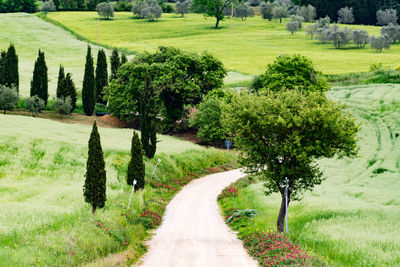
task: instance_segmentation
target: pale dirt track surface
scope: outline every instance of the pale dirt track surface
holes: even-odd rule
[[[165,266],[180,266],[184,267],[195,266],[203,267],[208,266],[225,266],[229,267],[238,266],[257,266],[257,264],[247,253],[243,247],[241,242],[225,223],[221,216],[219,207],[217,203],[217,197],[222,190],[230,184],[244,176],[240,169],[227,172],[209,175],[193,181],[182,189],[171,201],[167,208],[162,225],[156,231],[152,239],[149,243],[150,249],[143,259],[142,266],[158,267]]]

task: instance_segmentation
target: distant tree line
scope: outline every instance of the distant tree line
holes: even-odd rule
[[[18,12],[22,12],[33,13],[37,11],[37,7],[36,0],[0,0],[0,13]]]

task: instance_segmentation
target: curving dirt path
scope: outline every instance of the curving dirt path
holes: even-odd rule
[[[199,266],[203,267],[208,266],[257,266],[257,264],[247,253],[243,247],[241,242],[232,231],[228,228],[220,214],[220,210],[217,201],[217,197],[224,188],[238,179],[243,177],[244,175],[239,169],[227,172],[209,175],[193,181],[182,189],[171,201],[167,208],[162,225],[156,230],[155,234],[149,244],[150,248],[143,260],[142,266],[158,267],[163,266],[181,266],[185,267],[194,266]]]

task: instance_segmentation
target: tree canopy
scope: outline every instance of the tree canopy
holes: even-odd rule
[[[231,6],[229,5],[234,4],[238,1],[236,0],[194,0],[192,7],[192,10],[199,13],[203,13],[207,16],[216,18],[216,23],[214,28],[218,30],[219,24],[219,22],[225,18],[224,12],[223,12],[225,8]]]

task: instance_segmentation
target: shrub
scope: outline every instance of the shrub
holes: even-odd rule
[[[123,11],[130,12],[132,9],[132,3],[126,0],[122,0],[118,1],[116,5],[114,7],[115,11]]]
[[[352,30],[348,28],[338,29],[340,28],[336,25],[335,25],[329,29],[327,35],[328,33],[328,40],[332,41],[334,46],[336,49],[340,49],[347,45],[352,39],[353,38],[352,31]]]
[[[292,23],[294,21],[298,22],[299,28],[300,30],[302,27],[302,23],[304,22],[304,18],[300,16],[294,15],[293,14],[290,18]]]
[[[65,97],[67,98],[59,98],[55,99],[52,105],[52,107],[55,111],[57,113],[63,115],[69,115],[71,112],[71,98],[69,97]]]
[[[36,116],[40,111],[44,109],[45,105],[44,100],[35,95],[35,96],[30,97],[25,99],[25,108],[27,109],[31,112],[32,116]]]
[[[4,114],[6,114],[6,111],[10,111],[15,109],[18,102],[18,94],[16,88],[13,86],[10,88],[3,85],[1,85],[0,88],[0,110],[4,110]]]
[[[337,13],[338,15],[338,22],[341,23],[346,24],[350,24],[354,23],[355,19],[354,18],[353,12],[353,8],[345,7],[340,9],[339,9]]]
[[[376,52],[381,53],[383,49],[390,49],[390,43],[391,39],[386,36],[382,36],[382,35],[378,37],[372,36],[371,36],[370,40],[370,44],[371,48],[376,50]]]
[[[273,4],[270,2],[262,2],[260,6],[260,11],[262,15],[263,19],[267,19],[271,21],[273,17]]]
[[[315,34],[317,39],[319,39],[322,44],[323,42],[323,44],[329,41],[330,37],[331,30],[331,26],[328,24],[325,25],[325,26],[321,28],[321,27],[316,30]]]
[[[53,1],[54,0],[51,0],[43,2],[42,6],[41,11],[46,12],[51,12],[56,11],[56,7]]]
[[[368,32],[365,30],[354,30],[352,34],[353,34],[353,42],[356,46],[360,48],[364,48],[369,42],[370,37],[369,36]]]
[[[318,20],[318,23],[320,27],[321,28],[325,27],[325,26],[330,24],[331,20],[329,16],[325,16],[327,17],[321,18]]]
[[[111,3],[105,2],[101,2],[103,3],[99,3],[96,7],[96,10],[100,17],[104,18],[105,19],[109,19],[113,17],[114,17],[114,5]]]

